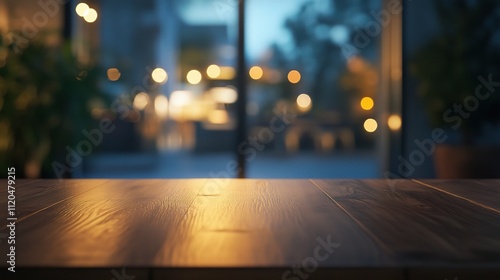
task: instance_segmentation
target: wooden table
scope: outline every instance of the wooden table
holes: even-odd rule
[[[3,179],[0,204],[2,225],[1,254],[1,279],[128,279],[360,279],[500,279],[500,180],[439,181],[435,180],[395,180],[391,186],[384,180],[320,180],[190,179],[183,180],[17,180],[16,185],[16,278],[7,269],[7,183]]]

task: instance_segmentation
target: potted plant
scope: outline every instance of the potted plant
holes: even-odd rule
[[[434,1],[441,28],[441,33],[418,50],[412,65],[412,70],[419,82],[419,90],[432,125],[444,129],[447,133],[447,142],[436,145],[434,156],[437,176],[441,178],[480,178],[500,176],[500,140],[491,138],[498,135],[500,116],[500,34],[497,29],[500,24],[500,6],[496,0],[469,1],[465,0],[454,0],[450,1]]]
[[[105,105],[105,99],[98,87],[98,81],[102,75],[101,71],[96,68],[90,69],[79,64],[76,58],[72,54],[68,43],[58,46],[49,46],[42,39],[34,40],[22,46],[0,34],[0,51],[1,55],[0,78],[0,153],[1,171],[11,166],[16,168],[16,176],[21,177],[56,177],[51,164],[55,161],[65,162],[66,147],[74,145],[83,138],[81,131],[93,123],[93,119],[91,115],[91,103],[99,102]]]

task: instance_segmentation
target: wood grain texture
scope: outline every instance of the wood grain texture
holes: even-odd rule
[[[500,274],[500,214],[457,196],[496,207],[490,196],[499,196],[494,187],[497,181],[480,181],[469,183],[462,181],[424,182],[436,188],[408,180],[398,180],[394,188],[387,186],[385,180],[292,180],[190,179],[183,180],[43,180],[24,183],[16,192],[22,218],[16,225],[17,266],[30,279],[40,275],[37,279],[118,279],[111,274],[111,269],[127,268],[136,279],[307,279],[289,271],[300,266],[303,274],[307,265],[312,273],[305,273],[308,279],[444,279],[459,275],[459,279],[494,279],[488,276]],[[0,256],[2,270],[6,271],[6,253]],[[478,192],[467,194],[465,186],[472,185]],[[323,243],[337,243],[327,252]],[[0,242],[1,252],[7,252],[6,242]]]
[[[456,196],[465,200],[469,200],[474,202],[479,206],[486,208],[492,208],[500,212],[500,179],[488,179],[486,180],[413,180],[416,182],[428,187],[432,187]]]
[[[19,229],[19,225],[22,221],[62,202],[97,187],[101,184],[105,183],[105,180],[16,180],[15,199],[15,203],[16,233],[18,238]],[[5,222],[1,224],[0,239],[0,252],[8,252],[9,245],[16,245],[2,242],[4,237],[7,238],[10,231],[6,226],[12,221],[7,221],[8,210],[8,202],[7,197],[8,193],[1,193],[0,208],[0,220]],[[6,254],[1,254],[0,260],[3,261],[2,266],[6,266]],[[31,254],[27,252],[25,254]]]
[[[145,180],[109,180],[104,184],[66,200],[20,222],[17,226],[17,233],[19,261],[18,265],[22,267],[124,267],[150,267],[159,248],[176,230],[181,219],[194,199],[201,184],[200,180],[179,181]]]
[[[201,190],[176,231],[176,238],[164,244],[161,250],[162,254],[155,264],[159,266],[166,265],[185,267],[289,267],[302,264],[305,258],[313,258],[315,249],[321,247],[318,239],[340,244],[325,259],[319,262],[322,267],[337,266],[374,266],[388,263],[388,260],[370,238],[346,215],[312,184],[306,180],[247,180],[231,179],[216,185],[209,185],[215,182],[208,182],[206,187]],[[320,248],[322,256],[326,253]]]
[[[23,180],[20,185],[16,183],[15,195],[16,205],[16,216],[19,222],[27,217],[36,213],[41,210],[66,200],[104,184],[107,180],[57,180],[35,180],[31,181]],[[2,198],[0,202],[0,209],[7,209],[7,194],[1,194]],[[7,216],[7,211],[1,211],[0,218],[1,220],[5,220]]]
[[[315,180],[313,181],[350,214],[382,246],[402,265],[419,266],[471,266],[479,264],[499,268],[500,260],[500,214],[480,207],[442,192],[429,188],[408,180],[399,181],[395,188],[389,187],[384,180]]]
[[[347,216],[313,185],[305,181],[230,180],[227,186],[217,190],[204,187],[207,180],[109,180],[104,184],[66,200],[22,221],[17,227],[20,255],[32,251],[19,260],[21,266],[117,266],[124,265],[136,267],[146,266],[161,267],[243,267],[266,266],[290,267],[295,264],[300,264],[307,258],[314,257],[314,251],[321,246],[318,237],[325,243],[338,243],[340,247],[332,249],[327,259],[320,263],[324,266],[374,266],[387,263],[387,259],[369,237]],[[321,250],[321,256],[327,254]]]

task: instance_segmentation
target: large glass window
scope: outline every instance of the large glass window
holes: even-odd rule
[[[247,145],[249,150],[259,152],[250,165],[249,174],[253,177],[376,177],[378,162],[375,150],[378,131],[377,112],[377,96],[379,81],[381,26],[374,25],[375,30],[364,30],[367,23],[374,19],[369,12],[381,10],[381,1],[274,1],[254,0],[247,2],[247,57],[250,64],[250,77],[248,102],[248,112],[251,124],[250,138],[258,139],[254,145]],[[276,114],[285,110],[291,115],[283,128],[273,129],[272,121]]]
[[[383,30],[393,13],[389,13],[382,0],[272,0],[245,0],[245,34],[246,88],[248,136],[242,143],[236,143],[236,133],[239,123],[236,103],[241,96],[238,91],[238,7],[240,0],[171,0],[117,1],[83,0],[44,8],[24,1],[0,1],[0,11],[9,16],[0,18],[0,26],[5,38],[25,38],[27,42],[40,42],[47,46],[62,45],[75,57],[75,81],[91,80],[96,89],[82,88],[82,92],[100,93],[94,99],[84,95],[79,103],[82,111],[89,110],[89,117],[79,116],[72,129],[57,128],[45,146],[36,144],[38,137],[20,144],[41,155],[34,158],[24,154],[19,161],[28,171],[28,176],[58,177],[62,174],[74,177],[236,177],[235,159],[238,153],[246,159],[248,177],[379,177],[381,163],[380,140],[386,126],[388,100],[380,92],[383,75]],[[47,112],[68,108],[67,103],[54,102]],[[32,115],[35,126],[42,126],[51,121]],[[397,114],[392,119],[393,130],[399,130],[401,120]],[[53,117],[59,121],[74,118],[62,114]],[[63,88],[64,95],[71,97],[72,88]],[[36,75],[51,71],[42,67]],[[8,55],[21,57],[23,52]],[[68,134],[68,139],[56,138]]]

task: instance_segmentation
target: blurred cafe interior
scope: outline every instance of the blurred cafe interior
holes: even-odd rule
[[[500,2],[495,0],[272,0],[247,0],[242,8],[237,0],[69,0],[0,0],[0,153],[2,169],[15,165],[18,176],[29,178],[199,178],[214,177],[281,178],[492,178],[500,175]]]

